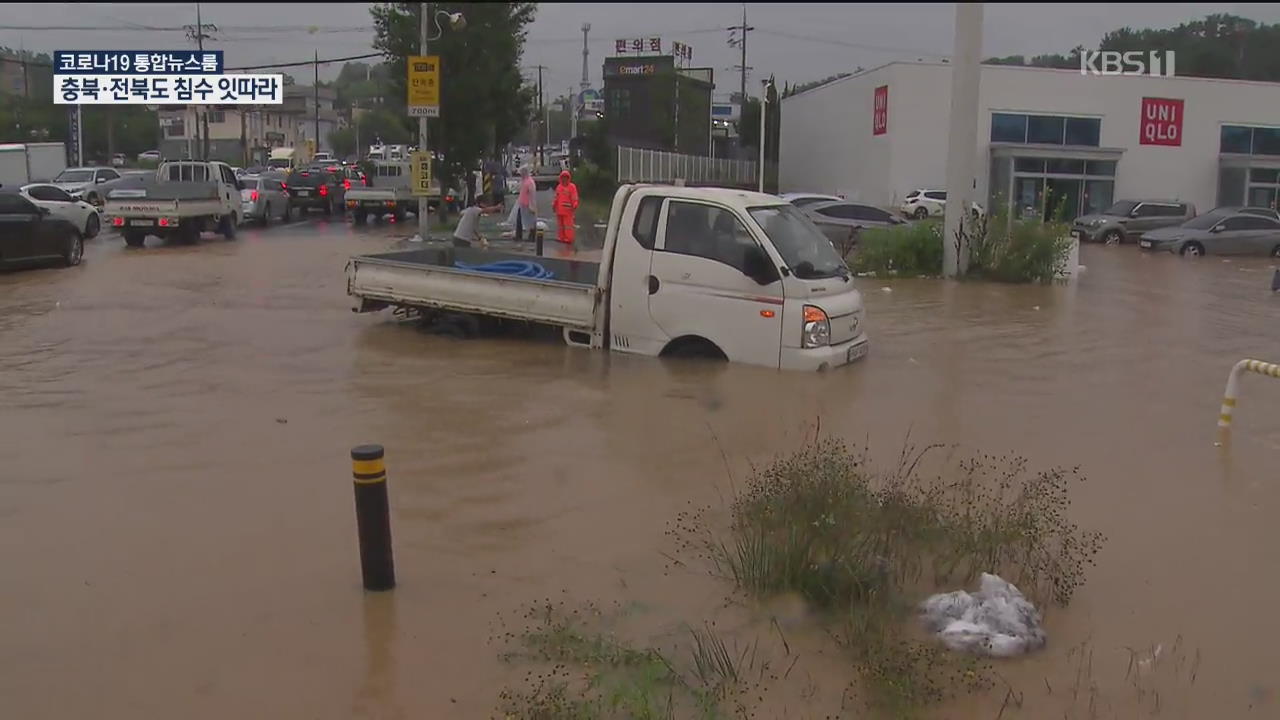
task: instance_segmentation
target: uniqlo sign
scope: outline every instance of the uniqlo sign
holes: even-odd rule
[[[1181,140],[1183,124],[1184,99],[1172,99],[1143,97],[1141,109],[1140,144],[1147,145],[1181,146]]]
[[[887,133],[887,116],[888,94],[888,85],[876,87],[874,94],[873,135],[881,135]]]

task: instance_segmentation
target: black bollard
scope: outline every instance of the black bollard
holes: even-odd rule
[[[537,228],[537,224],[535,219],[535,226],[534,230],[535,240],[535,253],[537,257],[542,257],[543,253],[544,233]]]
[[[360,559],[364,589],[372,591],[382,591],[394,589],[395,579],[389,512],[389,506],[383,447],[379,445],[362,445],[351,449]]]

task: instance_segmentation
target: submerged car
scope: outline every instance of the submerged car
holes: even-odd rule
[[[1179,226],[1162,228],[1146,233],[1138,243],[1142,249],[1167,251],[1190,256],[1217,255],[1255,255],[1280,257],[1280,220],[1240,208],[1221,208],[1194,218]]]
[[[1127,241],[1140,240],[1145,233],[1162,228],[1179,226],[1196,216],[1196,210],[1194,204],[1175,200],[1121,200],[1099,213],[1083,215],[1075,219],[1071,230],[1072,236],[1082,242],[1098,241],[1108,244],[1119,244]]]

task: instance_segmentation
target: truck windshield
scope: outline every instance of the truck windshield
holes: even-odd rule
[[[768,237],[794,275],[801,279],[817,279],[849,275],[847,267],[827,237],[796,206],[782,205],[749,208],[748,212]]]

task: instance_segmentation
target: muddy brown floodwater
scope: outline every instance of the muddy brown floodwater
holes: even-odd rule
[[[892,463],[905,438],[1028,457],[1033,466],[1080,465],[1088,480],[1073,494],[1072,518],[1109,538],[1072,606],[1049,613],[1049,649],[999,669],[1027,697],[1018,717],[1047,717],[1049,677],[1075,671],[1065,648],[1089,640],[1099,692],[1122,695],[1129,648],[1182,642],[1203,654],[1195,687],[1165,701],[1191,717],[1279,717],[1280,653],[1273,612],[1280,587],[1277,518],[1280,508],[1280,383],[1260,376],[1245,377],[1232,448],[1224,455],[1211,442],[1227,369],[1243,356],[1280,362],[1280,298],[1270,294],[1271,262],[1144,256],[1132,247],[1085,247],[1083,279],[1071,286],[1033,287],[862,279],[874,346],[865,363],[822,375],[626,357],[519,339],[449,340],[376,316],[349,313],[343,270],[348,255],[393,247],[395,230],[313,222],[242,233],[240,240],[130,252],[112,235],[91,241],[83,267],[0,274],[0,704],[10,718],[484,718],[511,675],[488,642],[495,617],[538,598],[641,599],[671,616],[691,619],[724,598],[727,588],[692,573],[666,572],[667,523],[689,503],[713,502],[729,468],[740,478],[749,466],[796,447],[820,419],[822,430],[870,444],[874,457]],[[366,441],[386,446],[400,587],[392,593],[368,597],[360,590],[347,450]],[[952,705],[944,717],[995,717],[1001,696]]]

